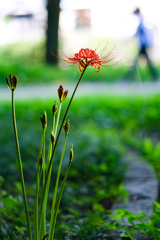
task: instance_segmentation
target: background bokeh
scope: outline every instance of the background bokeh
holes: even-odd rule
[[[154,31],[154,46],[152,54],[154,61],[158,62],[160,57],[160,18],[159,14],[160,4],[160,0],[137,1],[129,0],[131,1],[123,0],[120,1],[116,0],[111,1],[105,0],[93,1],[87,0],[89,1],[60,0],[59,33],[59,45],[66,50],[89,46],[96,48],[100,41],[102,46],[109,41],[121,50],[122,63],[130,65],[136,54],[137,43],[133,37],[138,25],[138,19],[132,14],[136,7],[139,7],[147,21],[148,27]],[[1,32],[0,45],[1,47],[7,44],[11,44],[19,42],[23,42],[24,48],[29,47],[30,42],[40,42],[45,40],[45,34],[47,27],[47,19],[46,0],[38,0],[34,1],[28,0],[6,0],[1,3],[0,8],[0,28]]]

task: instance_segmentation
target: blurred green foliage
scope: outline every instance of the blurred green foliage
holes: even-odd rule
[[[126,161],[129,151],[137,151],[158,169],[159,159],[160,119],[159,115],[160,103],[159,95],[155,96],[147,95],[145,99],[141,96],[98,96],[75,98],[67,117],[70,121],[71,125],[62,172],[63,177],[69,157],[69,150],[72,142],[74,146],[74,157],[64,193],[62,199],[58,220],[58,226],[56,232],[57,239],[87,239],[87,235],[91,239],[103,239],[108,234],[107,230],[108,226],[107,209],[109,209],[113,201],[118,197],[125,199],[127,196],[122,184],[126,168]],[[18,222],[17,209],[19,205],[21,191],[19,184],[19,177],[14,140],[11,113],[11,106],[10,102],[1,102],[0,109],[0,147],[1,164],[0,173],[1,177],[0,181],[2,201],[2,205],[0,205],[0,217],[3,221],[0,227],[0,237],[5,236],[5,230],[9,234],[9,230],[13,228],[14,222],[13,216],[17,216]],[[16,101],[17,127],[18,125],[19,138],[27,190],[29,196],[30,211],[33,212],[33,203],[35,187],[36,168],[41,132],[41,126],[39,118],[45,109],[48,116],[47,145],[49,141],[51,118],[51,110],[54,100],[28,100],[26,101]],[[64,136],[60,138],[60,146],[57,150],[53,170],[53,184],[51,191],[53,190],[61,148]],[[24,236],[25,231],[23,222],[17,224],[18,228],[16,227],[13,232],[17,236]],[[13,207],[9,208],[4,202],[9,200]],[[62,116],[67,104],[67,99],[62,108]],[[157,162],[153,162],[153,156],[156,156]],[[49,197],[49,203],[52,198],[51,193]],[[9,210],[13,214],[8,214]],[[9,195],[12,195],[11,200]]]
[[[160,204],[154,200],[153,199],[154,206],[154,210],[152,213],[152,217],[148,222],[147,217],[148,217],[145,212],[142,211],[138,214],[131,213],[123,209],[119,209],[114,212],[114,215],[110,215],[111,218],[115,220],[112,226],[113,226],[114,231],[115,229],[119,230],[122,229],[123,235],[122,237],[125,238],[125,237],[128,239],[135,240],[135,235],[133,238],[132,233],[143,233],[143,236],[141,235],[140,239],[148,239],[145,237],[149,237],[147,238],[153,240],[159,240],[159,234],[160,228],[159,230],[160,224]],[[126,219],[129,223],[129,227],[128,228],[128,224],[126,224]],[[118,223],[120,222],[119,220],[121,219],[121,224]],[[138,234],[137,237],[139,237]]]
[[[124,150],[119,137],[113,128],[106,129],[104,126],[100,126],[97,117],[95,119],[95,114],[93,108],[97,108],[96,101],[91,102],[89,100],[81,98],[81,103],[84,108],[80,108],[78,98],[72,105],[71,110],[68,115],[71,125],[66,151],[66,155],[63,166],[61,178],[63,177],[69,158],[69,152],[71,144],[74,143],[74,158],[61,204],[61,209],[62,213],[59,216],[59,221],[68,223],[68,219],[78,219],[85,216],[88,211],[109,208],[112,202],[119,194],[119,197],[126,197],[126,193],[123,187],[122,182],[126,168],[123,158]],[[51,114],[54,101],[31,100],[26,102],[20,101],[16,102],[17,125],[18,127],[20,145],[27,190],[27,194],[29,194],[29,202],[32,210],[35,188],[36,168],[41,132],[42,130],[39,118],[45,109],[48,115],[48,132],[47,145],[50,137]],[[2,102],[0,107],[1,131],[0,140],[1,150],[0,148],[1,162],[0,175],[2,176],[1,189],[6,191],[2,198],[3,204],[3,211],[1,211],[1,218],[5,219],[11,228],[14,221],[13,216],[17,216],[16,208],[11,209],[14,215],[8,215],[8,205],[5,205],[10,194],[13,196],[15,204],[17,197],[21,195],[21,189],[19,185],[19,177],[14,140],[11,112],[11,107],[9,102]],[[53,176],[51,189],[51,193],[48,200],[51,201],[54,187],[54,182],[56,175],[64,135],[62,135],[53,168]],[[99,109],[100,112],[99,119],[105,120],[105,115],[103,115],[103,111]],[[23,223],[18,225],[20,228],[15,230],[19,231],[23,229]],[[65,102],[62,111],[66,108],[67,102]],[[89,107],[92,113],[87,116]],[[90,108],[86,103],[88,100],[90,103]],[[103,103],[103,98],[100,104],[99,108]],[[15,232],[16,236],[20,233]]]

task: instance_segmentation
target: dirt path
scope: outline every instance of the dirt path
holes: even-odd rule
[[[160,93],[160,82],[144,82],[146,83],[140,82],[135,83],[129,82],[122,82],[118,83],[81,83],[78,88],[76,94],[76,96],[85,95],[90,95],[94,94],[101,95],[131,95],[129,94],[136,95],[143,95],[145,98],[145,95],[152,94],[156,94]],[[27,99],[34,98],[32,99],[41,98],[45,99],[47,98],[51,98],[57,96],[57,90],[59,86],[57,85],[49,85],[45,86],[41,85],[40,86],[22,87],[18,87],[15,91],[15,98],[18,99]],[[6,87],[2,86],[4,87],[0,87],[0,100],[8,100],[11,98],[11,94],[7,86]],[[68,89],[69,91],[70,96],[73,91],[75,85],[63,85],[64,89]]]

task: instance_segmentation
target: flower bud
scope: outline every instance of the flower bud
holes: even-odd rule
[[[63,126],[63,127],[65,131],[66,135],[68,135],[70,126],[69,121],[70,120],[66,121],[65,122]]]
[[[40,117],[42,125],[42,128],[45,130],[47,126],[47,115],[45,111],[44,110],[44,115]]]
[[[61,103],[66,99],[68,92],[68,90],[65,90],[65,92],[62,85],[60,85],[60,87],[58,89],[58,95]]]
[[[52,108],[52,110],[53,115],[57,112],[58,108],[57,104],[56,106],[56,100]]]
[[[73,144],[71,145],[70,154],[70,161],[74,160],[73,159]]]
[[[10,83],[7,76],[6,79],[6,81],[9,88],[14,91],[16,88],[18,81],[17,77],[14,75],[13,77],[10,73]]]

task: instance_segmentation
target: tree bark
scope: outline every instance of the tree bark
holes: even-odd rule
[[[58,37],[59,19],[59,14],[60,10],[59,3],[60,5],[60,0],[48,0],[47,4],[48,18],[48,26],[46,34],[47,39],[46,40],[46,62],[50,64],[56,64],[57,62],[57,58],[53,56],[51,52],[52,52],[56,55],[57,55]]]

